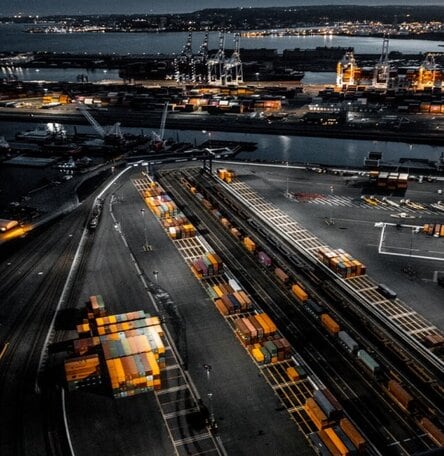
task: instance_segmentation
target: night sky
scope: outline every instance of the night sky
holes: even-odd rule
[[[325,4],[348,4],[377,5],[393,4],[404,5],[422,5],[427,4],[444,5],[443,0],[275,0],[226,0],[222,2],[218,0],[99,0],[0,0],[0,15],[9,15],[21,13],[38,15],[59,14],[119,13],[157,13],[188,12],[206,8],[234,7],[289,6]]]

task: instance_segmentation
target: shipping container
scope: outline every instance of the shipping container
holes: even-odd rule
[[[325,327],[330,334],[335,335],[340,331],[340,326],[329,314],[325,313],[320,315],[322,316],[320,317],[322,325]]]
[[[340,437],[334,428],[326,428],[324,431],[328,436],[339,452],[341,456],[348,456],[351,454],[350,450],[343,440]],[[353,445],[352,448],[352,452],[356,450],[355,449]]]
[[[395,380],[391,379],[388,383],[387,388],[389,392],[392,397],[400,406],[409,411],[411,411],[413,405],[414,399],[412,395],[407,391]]]
[[[314,432],[307,435],[310,441],[310,443],[315,450],[316,454],[320,455],[321,456],[331,456],[330,452],[322,441],[317,432]]]
[[[425,417],[423,417],[420,421],[420,423],[419,423],[421,427],[435,443],[437,445],[440,447],[444,447],[444,432],[440,429],[429,419]]]
[[[374,375],[378,375],[381,370],[380,366],[366,351],[361,349],[362,350],[358,350],[357,354],[357,358],[364,364],[367,369],[371,371]]]
[[[304,408],[310,418],[319,430],[323,429],[329,425],[329,423],[325,414],[317,404],[313,398],[308,398],[305,403]]]
[[[239,284],[238,284],[236,280],[230,278],[228,282],[232,289],[237,292],[237,291],[241,291],[242,289]]]
[[[336,410],[326,397],[321,390],[315,390],[313,394],[313,396],[316,402],[325,414],[326,415],[328,419],[332,419],[336,414]]]
[[[261,251],[258,254],[259,262],[263,265],[267,267],[270,267],[272,264],[272,260],[265,252]]]
[[[382,295],[388,299],[394,299],[397,297],[397,293],[390,289],[387,285],[381,283],[379,284],[378,285],[378,290]]]
[[[295,296],[302,302],[306,301],[308,299],[308,295],[304,289],[298,284],[293,284],[292,287],[292,291]]]
[[[262,312],[255,315],[258,315],[265,321],[268,326],[270,331],[270,335],[272,335],[276,333],[277,331],[277,327],[268,315],[268,314]]]
[[[281,282],[285,284],[289,281],[289,276],[281,269],[282,268],[276,267],[274,271],[275,274]]]
[[[295,368],[295,367],[290,366],[292,367],[288,367],[286,370],[287,375],[291,381],[295,381],[299,380],[299,374]]]
[[[340,427],[339,425],[336,425],[332,428],[336,434],[346,447],[348,451],[350,456],[356,456],[358,453],[357,449],[355,446],[345,433]]]
[[[351,441],[354,445],[360,452],[364,451],[366,444],[366,442],[364,438],[350,421],[348,418],[342,418],[340,421],[340,427]]]
[[[304,303],[305,309],[313,316],[317,319],[319,319],[321,314],[324,313],[324,308],[317,303],[315,302],[311,299],[307,299]]]
[[[347,332],[343,331],[339,331],[338,334],[338,339],[340,342],[350,353],[355,354],[359,348],[358,344]]]

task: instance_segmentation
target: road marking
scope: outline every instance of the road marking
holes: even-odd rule
[[[71,455],[71,456],[75,456],[75,454],[71,439],[68,423],[66,411],[65,398],[65,391],[63,387],[61,390],[62,399],[62,403],[63,417],[65,430],[68,443]]]
[[[184,409],[168,413],[165,413],[164,416],[166,419],[170,419],[175,417],[187,415],[193,413],[197,412],[200,410],[196,407],[192,407],[194,408]]]
[[[6,351],[9,345],[9,342],[6,342],[6,344],[5,342],[2,350],[0,354],[0,358],[1,360]]]

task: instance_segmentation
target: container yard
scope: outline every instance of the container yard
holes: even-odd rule
[[[275,375],[273,366],[281,372],[282,380],[297,385],[301,382],[307,386],[316,380],[309,379],[311,372],[303,363],[295,360],[295,352],[286,338],[282,336],[274,322],[242,288],[228,267],[224,265],[223,274],[219,276],[212,274],[196,274],[195,269],[196,262],[203,270],[200,260],[214,254],[209,252],[209,248],[198,232],[193,240],[177,240],[173,241],[186,262],[191,268],[195,275],[203,284],[208,294],[213,300],[215,308],[225,319],[240,343],[245,349],[259,369],[266,369],[263,373],[270,384]],[[223,218],[221,213],[213,207],[212,203],[201,193],[192,186],[182,182],[187,189],[213,217]],[[336,417],[342,413],[342,408],[334,396],[330,393],[324,393],[324,408],[329,403],[335,409],[330,411],[331,415]],[[264,267],[269,268],[260,252],[264,252],[246,248],[248,252],[253,255],[258,263]],[[136,180],[134,183],[142,196],[144,187],[148,185],[148,181]],[[243,246],[251,246],[252,240],[246,236],[238,238]],[[310,396],[306,396],[303,402],[295,396],[294,400],[302,407],[308,398],[313,397],[314,392],[311,387]],[[317,417],[306,415],[299,415],[298,421],[307,422],[307,417],[316,421]],[[230,231],[233,227],[228,220],[223,226]],[[193,256],[190,257],[190,242],[193,242]],[[326,387],[320,386],[324,392]],[[204,266],[209,267],[209,262]]]

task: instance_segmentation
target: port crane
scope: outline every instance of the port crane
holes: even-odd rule
[[[196,74],[195,61],[192,48],[192,33],[191,30],[188,34],[187,40],[179,56],[174,59],[174,67],[175,71],[174,76],[176,82],[185,82],[189,81],[194,82],[196,81]]]
[[[240,34],[236,32],[234,39],[234,50],[230,58],[226,59],[224,67],[224,72],[226,76],[226,83],[237,85],[243,83],[243,74],[242,63],[240,57]]]
[[[337,74],[336,83],[338,87],[353,85],[357,84],[357,83],[360,78],[361,69],[358,66],[352,50],[348,50],[343,57],[337,64]]]
[[[120,122],[116,123],[107,130],[102,127],[92,115],[84,104],[78,102],[78,109],[89,122],[94,129],[97,133],[103,140],[111,143],[115,143],[120,141],[124,138],[120,127]]]
[[[389,36],[385,35],[383,39],[382,52],[379,61],[375,66],[373,75],[372,86],[376,88],[387,89],[389,84],[390,74],[390,64],[388,59],[389,47]]]
[[[207,63],[208,69],[208,83],[214,85],[225,85],[226,81],[225,66],[225,36],[224,32],[219,32],[219,46],[217,51],[215,55],[209,58]]]

